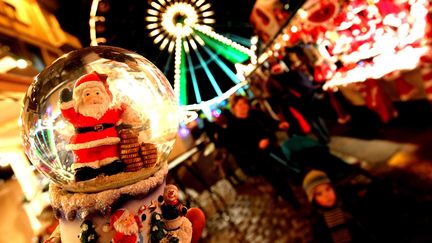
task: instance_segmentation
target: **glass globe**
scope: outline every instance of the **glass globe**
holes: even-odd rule
[[[36,168],[53,182],[61,187],[72,188],[78,183],[77,176],[84,168],[96,173],[93,177],[103,177],[105,172],[100,170],[113,162],[123,162],[142,156],[152,157],[155,165],[146,166],[137,162],[132,169],[121,171],[131,174],[147,169],[148,177],[148,167],[155,167],[166,162],[175,140],[179,124],[178,105],[176,97],[170,84],[160,70],[145,58],[133,52],[120,48],[105,46],[99,46],[73,51],[61,57],[37,76],[29,88],[26,94],[20,120],[25,153]],[[153,154],[142,152],[143,147],[153,146]],[[92,183],[95,178],[84,178],[83,182]]]

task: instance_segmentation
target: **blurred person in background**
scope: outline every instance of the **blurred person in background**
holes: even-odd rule
[[[233,95],[230,99],[231,113],[225,116],[225,126],[222,143],[233,156],[241,169],[249,176],[261,175],[271,183],[278,194],[288,201],[292,202],[295,207],[299,205],[291,190],[291,179],[296,176],[295,170],[290,170],[289,163],[284,157],[282,152],[276,140],[275,132],[279,129],[286,130],[290,127],[287,122],[279,122],[271,118],[263,112],[251,108],[248,97],[238,95]]]

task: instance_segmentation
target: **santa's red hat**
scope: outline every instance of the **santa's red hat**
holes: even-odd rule
[[[109,225],[109,229],[115,229],[115,230],[125,234],[130,235],[130,232],[124,232],[128,230],[127,227],[129,226],[122,225],[124,219],[126,219],[130,217],[133,217],[137,225],[138,229],[142,228],[142,223],[140,219],[137,215],[132,214],[129,210],[125,209],[117,209],[112,215],[110,219]]]
[[[124,214],[127,211],[124,209],[119,209],[115,211],[112,215],[110,221],[110,227],[113,228],[114,228],[114,223],[120,219]]]
[[[103,74],[100,74],[95,71],[91,72],[82,76],[76,81],[73,92],[73,97],[78,100],[81,96],[82,92],[85,88],[94,87],[99,87],[100,89],[105,91],[110,98],[111,100],[112,96],[107,83],[107,75]]]

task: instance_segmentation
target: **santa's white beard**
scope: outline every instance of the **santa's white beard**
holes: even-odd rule
[[[105,101],[101,104],[94,104],[88,105],[81,103],[78,106],[78,112],[83,115],[86,116],[92,117],[96,119],[100,119],[106,112],[108,110],[110,103],[107,101]]]
[[[137,223],[131,224],[133,225],[126,226],[122,224],[121,220],[119,220],[114,223],[114,228],[116,231],[121,233],[125,235],[132,235],[137,234],[139,229]]]

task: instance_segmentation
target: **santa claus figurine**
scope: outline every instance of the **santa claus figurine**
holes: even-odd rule
[[[114,243],[128,243],[143,242],[143,238],[139,231],[142,227],[142,224],[138,216],[132,214],[126,209],[119,209],[112,215],[110,223],[110,227],[115,230],[114,236],[111,242]]]
[[[75,181],[82,181],[94,178],[100,174],[111,175],[123,171],[124,167],[123,161],[119,160],[118,149],[118,144],[120,140],[116,128],[120,121],[125,109],[123,105],[116,107],[112,106],[112,96],[107,83],[107,75],[100,74],[96,72],[92,72],[81,77],[76,81],[72,92],[67,88],[62,90],[60,97],[60,108],[64,118],[74,126],[75,130],[75,134],[71,137],[68,147],[73,151],[75,160],[72,167],[75,175]]]

